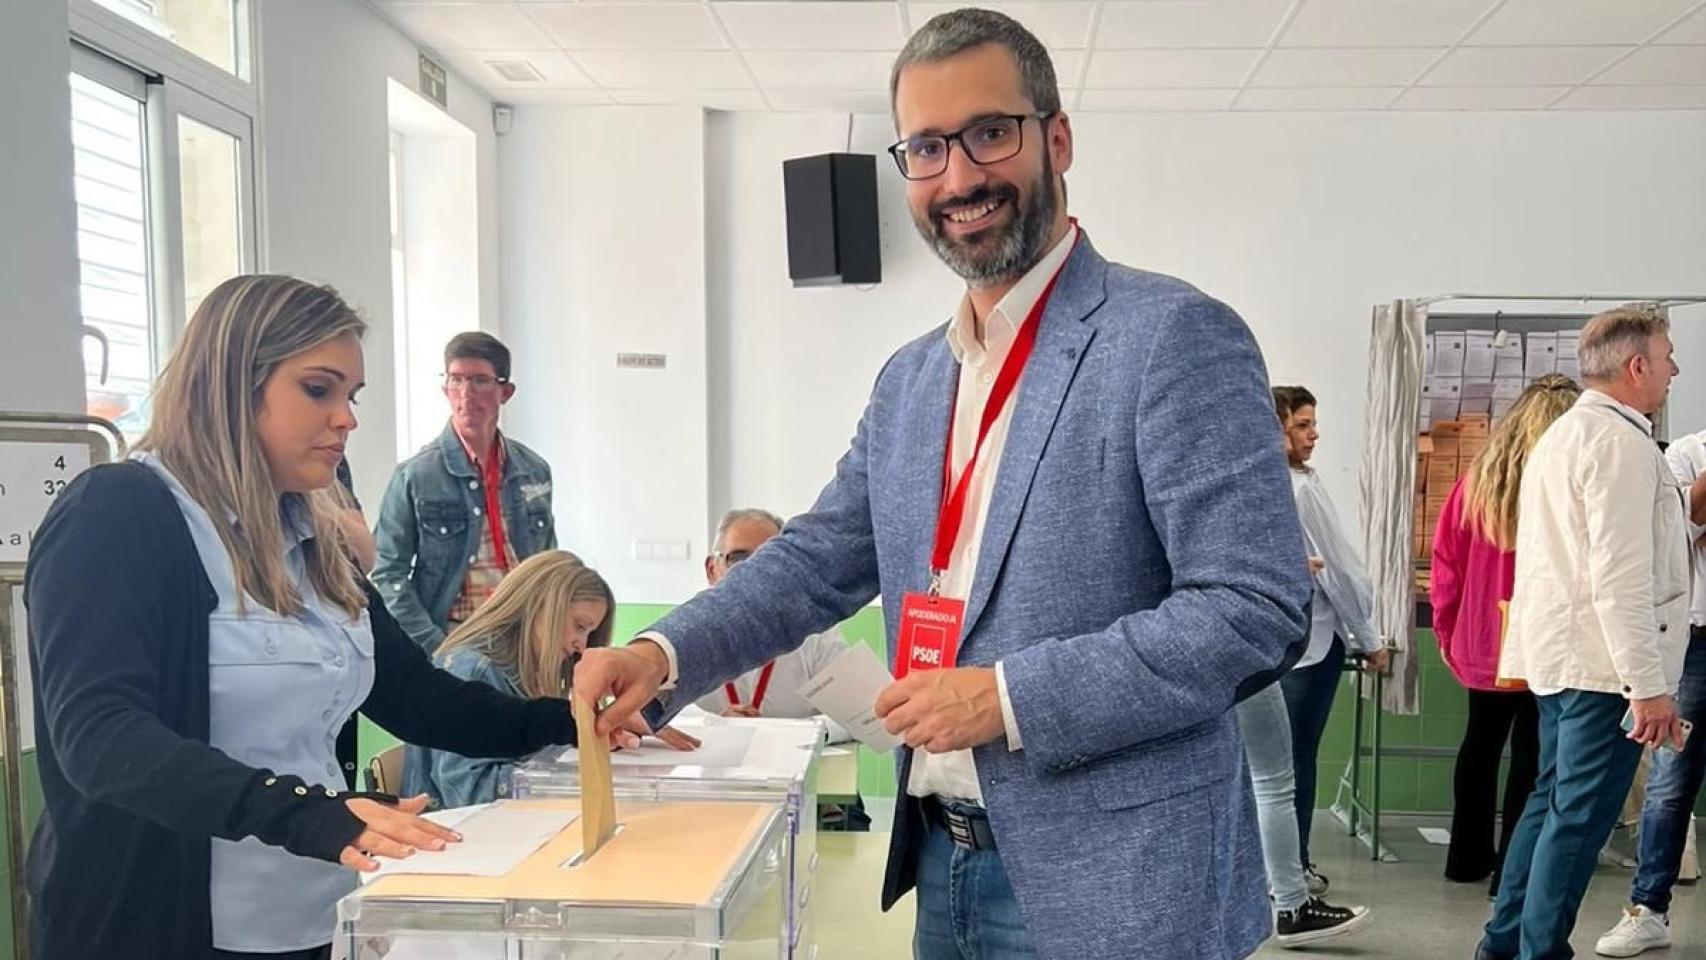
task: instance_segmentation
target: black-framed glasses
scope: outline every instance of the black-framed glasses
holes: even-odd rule
[[[483,375],[468,375],[453,373],[445,373],[443,379],[446,389],[455,392],[469,391],[478,394],[487,394],[510,382],[508,378]]]
[[[983,119],[947,134],[923,134],[903,139],[887,148],[894,158],[902,176],[909,180],[923,180],[938,176],[946,171],[952,144],[957,142],[967,157],[978,165],[998,163],[1016,156],[1023,148],[1023,125],[1025,120],[1034,118],[1043,123],[1054,114],[1051,110],[1040,113],[1004,115]]]

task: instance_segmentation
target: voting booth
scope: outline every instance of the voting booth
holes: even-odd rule
[[[420,852],[405,861],[387,862],[382,873],[340,902],[334,956],[354,960],[783,960],[790,951],[785,893],[787,817],[781,803],[623,801],[615,835],[586,856],[577,799],[511,800],[434,815],[465,837],[443,853]]]
[[[812,941],[804,923],[816,868],[817,784],[825,728],[820,720],[748,719],[705,715],[679,718],[674,727],[702,741],[697,750],[679,752],[649,740],[640,749],[619,751],[610,755],[613,790],[624,811],[632,808],[632,801],[683,804],[759,801],[779,805],[783,812],[784,921],[787,925],[789,956],[810,957]],[[519,800],[570,798],[580,796],[582,774],[579,754],[573,747],[549,748],[515,769],[511,795]]]

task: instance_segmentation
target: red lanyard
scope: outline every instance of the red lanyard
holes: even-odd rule
[[[979,428],[972,452],[957,482],[952,479],[953,439],[953,422],[957,415],[957,387],[950,418],[943,468],[943,500],[939,515],[931,564],[930,594],[938,595],[941,576],[947,568],[963,522],[971,479],[975,472],[983,446],[994,424],[1008,403],[1034,347],[1041,318],[1064,266],[1064,260],[1027,314],[999,371],[982,413]]]
[[[485,508],[488,526],[493,543],[496,565],[507,574],[509,570],[508,553],[501,506],[502,466],[501,440],[494,440],[493,447],[481,468],[485,492]]]
[[[755,710],[760,710],[776,663],[772,661],[763,667],[756,685],[751,706]],[[731,705],[737,707],[741,705],[739,696],[734,683],[724,683],[725,694]]]

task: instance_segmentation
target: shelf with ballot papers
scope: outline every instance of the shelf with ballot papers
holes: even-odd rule
[[[640,749],[611,753],[612,788],[618,801],[629,800],[688,802],[765,801],[783,804],[786,822],[784,883],[790,923],[797,923],[810,892],[817,860],[817,796],[825,727],[818,719],[757,719],[683,714],[672,725],[702,742],[695,751],[677,751],[647,739]],[[580,796],[579,756],[573,747],[551,747],[515,767],[510,794],[517,799],[542,799]]]
[[[335,960],[604,960],[779,960],[792,936],[784,893],[786,815],[780,803],[696,803],[627,801],[618,807],[619,832],[589,857],[581,857],[581,830],[571,821],[514,862],[476,863],[479,852],[458,851],[452,868],[471,872],[429,874],[431,853],[420,852],[406,862],[409,872],[382,873],[339,902]],[[503,819],[558,811],[572,821],[579,807],[575,800],[503,800],[481,809],[477,817]]]

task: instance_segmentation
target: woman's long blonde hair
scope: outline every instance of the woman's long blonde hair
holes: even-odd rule
[[[606,581],[572,552],[551,549],[527,558],[504,577],[491,597],[473,616],[456,627],[439,647],[438,657],[463,647],[476,650],[517,679],[521,692],[528,697],[565,696],[569,682],[568,657],[562,642],[574,625],[570,605],[578,601],[601,600],[606,603],[606,615],[588,637],[588,647],[606,647],[611,641],[616,602]]]
[[[337,519],[339,506],[333,490],[282,494],[277,490],[255,427],[263,392],[270,377],[284,360],[346,334],[363,335],[367,325],[332,288],[284,276],[251,275],[234,277],[215,287],[200,304],[155,386],[150,424],[136,449],[154,453],[207,513],[231,558],[238,598],[250,597],[272,611],[288,616],[300,613],[305,605],[286,568],[282,512],[297,503],[311,516],[315,537],[305,545],[307,577],[316,593],[354,617],[367,603]]]
[[[1515,549],[1520,484],[1528,455],[1547,428],[1576,402],[1582,389],[1565,375],[1551,374],[1542,377],[1527,387],[1493,431],[1486,447],[1472,462],[1465,485],[1462,515],[1463,526],[1476,532],[1503,551]]]

